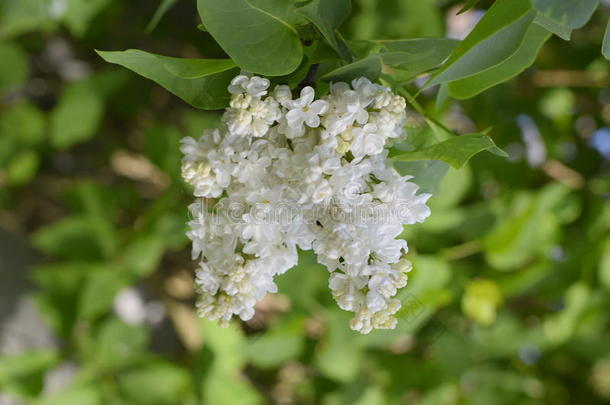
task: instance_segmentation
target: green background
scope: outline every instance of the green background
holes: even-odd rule
[[[297,268],[278,278],[280,295],[265,298],[253,320],[223,329],[194,317],[191,261],[185,223],[190,193],[180,178],[179,139],[216,125],[218,112],[196,110],[157,85],[120,67],[105,63],[93,50],[141,49],[170,56],[220,58],[227,57],[209,34],[195,28],[200,21],[193,1],[177,0],[152,30],[157,2],[137,0],[0,0],[0,337],[0,403],[71,404],[470,404],[607,403],[610,399],[610,66],[600,52],[610,9],[605,2],[585,27],[573,32],[570,43],[553,36],[542,49],[533,67],[514,79],[466,101],[449,101],[435,108],[436,89],[425,90],[418,99],[428,115],[459,133],[487,132],[510,158],[482,152],[461,170],[450,169],[438,187],[433,178],[448,169],[443,163],[397,163],[434,194],[429,221],[405,230],[414,267],[408,285],[398,296],[403,302],[398,329],[361,336],[348,329],[349,314],[337,309],[327,286],[328,273],[305,251]],[[351,17],[339,29],[357,48],[359,40],[445,36],[448,18],[460,9],[458,2],[423,0],[355,0]],[[407,130],[417,139],[434,136],[421,117],[412,113]]]

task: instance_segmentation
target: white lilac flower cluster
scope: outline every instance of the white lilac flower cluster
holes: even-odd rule
[[[182,139],[182,175],[194,188],[195,201],[189,208],[192,217],[187,235],[192,241],[192,259],[200,261],[195,280],[200,295],[197,305],[199,315],[226,324],[235,314],[245,321],[254,316],[254,305],[268,293],[277,292],[274,277],[297,265],[299,250],[313,249],[319,262],[330,271],[329,287],[340,308],[356,313],[349,326],[356,331],[367,334],[374,328],[395,328],[400,301],[394,297],[398,289],[406,285],[411,263],[405,258],[407,242],[398,238],[404,225],[423,221],[431,213],[426,205],[429,194],[417,194],[418,186],[394,170],[384,148],[388,140],[402,136],[406,117],[405,99],[363,77],[350,83],[333,83],[328,95],[316,100],[313,87],[304,87],[296,100],[288,86],[278,85],[270,92],[268,79],[241,75],[233,79],[228,89],[232,96],[219,128],[206,131],[198,141],[189,137]]]

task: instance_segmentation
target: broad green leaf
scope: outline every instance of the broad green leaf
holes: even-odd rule
[[[83,385],[76,383],[64,390],[50,395],[46,395],[35,404],[40,405],[103,405],[104,401],[101,390],[98,385],[94,384]]]
[[[268,76],[279,76],[288,74],[295,70],[299,65],[303,56],[303,49],[296,28],[292,25],[293,3],[289,1],[279,0],[198,0],[197,5],[199,14],[206,29],[225,51],[243,70]]]
[[[90,271],[95,270],[100,264],[91,262],[61,262],[63,263],[37,266],[33,269],[31,277],[41,291],[35,297],[36,305],[45,319],[53,328],[55,332],[62,336],[69,336],[77,317],[78,309],[76,305],[82,287]]]
[[[61,18],[66,9],[66,3],[57,1],[25,0],[13,1],[9,0],[0,2],[0,39],[19,35],[31,31],[39,29],[49,29],[55,27],[57,20]]]
[[[48,350],[36,349],[17,354],[10,354],[6,353],[0,356],[0,390],[4,393],[12,393],[24,397],[35,397],[40,393],[43,387],[43,381],[45,372],[58,362],[58,354],[54,351]]]
[[[452,97],[460,99],[472,97],[491,87],[514,77],[533,64],[540,48],[547,41],[551,34],[548,31],[536,24],[532,24],[529,28],[524,41],[515,53],[507,59],[498,65],[482,72],[466,78],[448,83],[449,93]]]
[[[175,5],[178,0],[161,0],[161,1],[152,18],[147,26],[146,31],[149,33],[153,31],[157,26],[165,14]]]
[[[496,227],[485,236],[484,243],[485,257],[489,264],[497,269],[509,271],[518,269],[525,264],[532,261],[537,255],[547,257],[549,249],[557,242],[560,226],[557,210],[570,195],[570,189],[558,183],[551,183],[534,195],[529,193],[523,193],[517,194],[508,211],[504,212]]]
[[[579,325],[585,320],[583,315],[591,303],[592,298],[592,292],[590,287],[585,283],[581,281],[571,285],[565,294],[564,298],[565,302],[564,306],[560,312],[548,315],[544,320],[543,329],[547,337],[552,343],[560,345],[567,342],[577,331]]]
[[[141,277],[151,274],[157,267],[160,262],[166,247],[162,238],[154,234],[145,234],[130,243],[126,248],[123,254],[126,269],[136,276]]]
[[[115,318],[108,318],[99,328],[96,332],[94,342],[87,342],[91,345],[85,348],[88,362],[107,369],[114,370],[128,365],[132,365],[143,358],[149,339],[149,330],[143,327],[129,325]]]
[[[305,6],[297,9],[296,12],[302,15],[310,21],[317,27],[324,37],[333,48],[345,61],[351,61],[351,55],[345,44],[337,38],[334,31],[351,13],[351,0],[335,0],[331,1],[323,0],[314,0]]]
[[[439,189],[441,183],[447,172],[450,167],[448,164],[442,161],[434,160],[402,161],[393,160],[393,165],[398,172],[404,176],[406,175],[413,176],[415,182],[420,187],[420,191],[424,193],[430,193],[435,194]]]
[[[236,65],[231,59],[189,59],[155,55],[156,58],[160,60],[167,71],[181,78],[188,79],[195,79],[226,71],[236,67]]]
[[[572,29],[565,25],[559,23],[555,20],[551,18],[544,14],[538,13],[536,17],[534,22],[539,25],[543,27],[547,30],[555,34],[566,41],[570,40]]]
[[[599,0],[531,0],[533,7],[541,14],[555,21],[558,25],[562,25],[570,29],[577,29],[582,27],[588,22],[599,3]]]
[[[536,12],[532,10],[528,0],[498,0],[487,12],[471,32],[456,48],[445,63],[431,78],[426,87],[471,76],[497,65],[514,54],[522,43],[529,26],[534,20]]]
[[[8,42],[0,42],[0,59],[3,63],[0,63],[0,92],[2,92],[16,88],[22,85],[28,77],[28,72],[29,68],[26,54],[16,43]]]
[[[298,330],[287,331],[269,332],[265,333],[260,336],[256,335],[252,337],[249,344],[246,349],[247,355],[251,363],[260,368],[273,368],[295,359],[301,354],[304,345],[302,331]]]
[[[461,14],[473,8],[476,4],[480,2],[482,0],[467,0],[465,4],[463,6],[458,12],[458,14]]]
[[[240,328],[234,323],[227,328],[222,328],[215,322],[202,319],[200,323],[205,339],[205,345],[204,350],[211,350],[214,355],[203,382],[202,390],[203,394],[202,403],[215,403],[231,405],[242,405],[257,404],[262,401],[256,390],[249,384],[248,380],[241,378],[240,371],[246,363],[246,341]]]
[[[19,185],[27,183],[34,178],[38,170],[40,163],[40,159],[38,153],[32,149],[27,149],[13,156],[6,167],[8,183],[14,185]]]
[[[103,259],[111,256],[116,252],[118,240],[113,227],[108,221],[98,217],[72,216],[61,220],[43,228],[34,234],[33,242],[36,247],[45,253],[75,260]]]
[[[604,43],[602,46],[602,54],[603,54],[605,58],[610,60],[610,21],[608,21],[608,25],[606,27],[606,32],[604,35]]]
[[[78,304],[79,318],[86,320],[92,320],[108,312],[112,306],[114,298],[120,289],[124,287],[128,284],[129,280],[127,273],[121,268],[109,265],[107,266],[101,266],[97,267],[88,274],[85,284],[83,287]]]
[[[363,361],[365,357],[363,348],[359,344],[359,336],[349,329],[348,325],[352,314],[334,308],[326,311],[325,316],[327,320],[327,330],[325,335],[317,347],[313,360],[319,371],[326,377],[345,383],[353,380],[359,373]]]
[[[29,102],[20,102],[15,104],[3,111],[0,121],[0,165],[4,165],[9,159],[13,159],[16,152],[23,148],[38,146],[44,140],[46,119],[44,115],[39,109]]]
[[[382,67],[382,61],[379,54],[374,54],[368,56],[365,58],[349,64],[340,67],[322,76],[322,80],[330,82],[342,82],[340,81],[348,82],[359,77],[365,77],[373,81],[377,79],[380,76]]]
[[[198,61],[195,67],[186,68],[182,62],[172,65],[173,73],[167,68],[173,58],[164,57],[160,59],[158,55],[138,50],[132,50],[110,52],[104,51],[96,51],[107,62],[121,65],[157,83],[195,107],[205,109],[220,109],[226,107],[230,98],[227,89],[229,82],[237,73],[237,68],[212,74],[208,76],[189,79],[180,77],[175,73],[201,74],[203,70],[201,66],[206,64]],[[214,68],[218,68],[218,61],[213,62]]]
[[[184,403],[192,391],[192,382],[191,377],[188,371],[169,362],[155,362],[151,363],[146,363],[141,366],[119,374],[118,379],[118,383],[124,393],[133,403],[140,404],[159,404]]]
[[[87,140],[94,136],[100,125],[103,113],[103,101],[98,93],[94,91],[88,81],[81,81],[69,85],[62,93],[58,103],[52,112],[50,118],[51,131],[50,135],[53,146],[59,149],[66,149],[76,144]]]
[[[384,46],[388,52],[380,54],[385,64],[397,67],[411,76],[414,76],[437,66],[443,62],[455,48],[458,45],[459,41],[447,38],[417,38],[415,39],[409,39],[382,41],[376,41]]]
[[[507,156],[502,150],[497,147],[491,139],[487,135],[479,134],[465,134],[467,135],[456,136],[444,141],[422,149],[409,152],[396,151],[390,152],[390,157],[396,161],[438,160],[445,162],[458,169],[462,167],[475,155],[480,152],[487,150],[500,156]]]

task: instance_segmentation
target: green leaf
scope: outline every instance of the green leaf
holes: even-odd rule
[[[536,24],[532,24],[529,28],[524,41],[515,54],[510,57],[498,65],[482,72],[466,78],[448,83],[449,93],[452,97],[460,99],[469,98],[474,96],[489,88],[516,76],[533,64],[540,48],[547,41],[551,34],[548,31]]]
[[[351,55],[345,43],[339,41],[335,33],[334,29],[338,27],[351,13],[351,0],[335,0],[331,1],[323,0],[314,0],[305,6],[297,9],[296,12],[302,15],[315,25],[335,51],[346,61],[351,61]]]
[[[541,14],[549,19],[554,20],[556,24],[564,26],[569,29],[578,29],[585,25],[589,20],[593,14],[599,3],[599,0],[579,0],[575,1],[569,0],[531,0],[533,7]]]
[[[299,65],[303,56],[303,49],[296,29],[291,23],[294,13],[292,2],[281,0],[197,0],[198,11],[204,25],[208,31],[224,50],[243,70],[268,76],[279,76],[288,74],[295,70]]]
[[[422,193],[429,193],[436,194],[438,191],[442,181],[450,167],[448,164],[442,161],[434,160],[400,161],[393,159],[393,165],[398,172],[403,176],[413,176],[414,182],[419,186]]]
[[[467,77],[483,71],[499,64],[516,52],[522,43],[529,26],[534,20],[536,13],[532,10],[528,0],[498,0],[487,12],[467,37],[455,49],[439,71],[435,73],[426,85],[426,87]]]
[[[159,5],[149,23],[146,29],[147,33],[152,32],[156,28],[160,21],[167,12],[176,4],[177,0],[161,0]]]
[[[316,348],[313,361],[320,373],[329,378],[345,383],[353,380],[359,374],[365,355],[363,349],[358,343],[359,336],[357,335],[347,327],[351,314],[335,309],[330,309],[325,313],[327,329],[325,336],[321,339],[320,343]]]
[[[31,31],[39,29],[49,29],[55,27],[56,21],[60,15],[56,12],[57,7],[52,7],[53,3],[49,1],[33,0],[20,0],[18,1],[6,1],[0,2],[0,38],[16,36]]]
[[[37,145],[44,139],[45,121],[45,116],[38,108],[29,102],[25,101],[13,105],[8,109],[4,111],[0,123],[0,133],[2,137],[9,137],[14,138],[16,144],[24,146],[33,146]]]
[[[371,54],[364,58],[331,71],[322,76],[322,80],[335,82],[340,81],[349,81],[358,77],[366,77],[374,82],[380,75],[384,64],[397,67],[412,77],[441,63],[457,45],[458,41],[441,38],[421,38],[412,39],[385,41],[373,41],[377,43],[382,44],[389,52],[375,53]]]
[[[466,291],[461,301],[462,310],[465,315],[481,325],[486,326],[490,325],[495,321],[497,308],[502,301],[502,297],[501,292],[496,283],[492,280],[478,279],[469,282],[466,287]]]
[[[550,247],[557,243],[560,228],[559,219],[555,211],[570,196],[570,189],[558,183],[551,183],[534,195],[527,193],[517,194],[508,211],[504,213],[495,228],[487,234],[484,240],[485,257],[489,264],[498,270],[517,270],[525,264],[532,261],[537,255],[547,257]]]
[[[507,156],[505,152],[498,148],[488,136],[481,134],[465,134],[467,135],[456,136],[444,141],[422,149],[409,152],[395,151],[390,153],[390,157],[397,161],[437,160],[443,161],[458,169],[462,167],[475,155],[480,152],[487,150],[500,156]]]
[[[534,22],[539,25],[543,27],[547,30],[555,34],[566,41],[570,39],[572,31],[568,26],[559,23],[555,20],[543,14],[538,13],[536,17]]]
[[[123,269],[109,265],[107,266],[101,266],[97,267],[88,274],[87,279],[83,287],[78,304],[78,318],[86,320],[92,320],[108,312],[112,307],[114,298],[118,291],[127,285],[129,281],[126,272],[122,271]]]
[[[59,149],[66,149],[76,144],[87,140],[94,136],[100,125],[103,113],[103,101],[97,92],[93,91],[89,81],[81,81],[69,85],[62,93],[58,103],[52,112],[50,117],[51,133],[51,142],[53,146]]]
[[[104,403],[103,397],[99,386],[95,384],[82,385],[77,382],[66,389],[48,396],[44,396],[40,401],[35,404],[39,405],[103,405]]]
[[[382,68],[382,60],[378,53],[368,56],[365,58],[349,64],[340,67],[325,74],[321,79],[328,82],[338,82],[342,81],[347,82],[359,77],[365,77],[373,81],[377,79],[380,76]]]
[[[480,0],[467,0],[467,1],[462,8],[458,11],[458,15],[463,13],[469,10],[475,6],[476,4],[480,2]]]
[[[606,27],[606,32],[604,35],[604,43],[602,46],[602,54],[606,59],[610,60],[610,21],[608,21],[608,25]]]
[[[250,362],[257,367],[265,369],[277,367],[292,360],[296,360],[301,354],[304,348],[303,330],[305,321],[304,317],[296,316],[291,319],[284,319],[272,325],[271,329],[263,333],[254,335],[249,338],[246,348],[246,354]]]
[[[88,362],[113,370],[124,366],[133,364],[143,357],[149,340],[149,332],[147,328],[126,324],[114,318],[110,318],[100,326],[95,335],[96,341],[90,342],[91,346],[87,348],[89,357]]]
[[[104,51],[96,51],[105,61],[123,66],[142,76],[154,81],[169,91],[195,107],[205,109],[221,109],[227,106],[230,97],[227,88],[230,81],[237,73],[237,69],[232,69],[216,73],[212,73],[207,76],[192,78],[182,78],[176,73],[195,75],[204,73],[203,65],[207,63],[201,62],[195,62],[193,66],[183,62],[174,63],[176,58],[169,58],[138,50],[132,50],[110,52]],[[210,65],[212,72],[224,64],[214,60]],[[168,70],[169,65],[173,71]]]
[[[186,399],[192,391],[192,383],[190,375],[186,370],[170,363],[164,362],[154,362],[152,363],[146,363],[140,367],[126,371],[118,376],[118,383],[125,395],[136,404],[149,404],[153,405],[158,404],[185,403]]]
[[[33,150],[27,149],[12,157],[7,166],[7,179],[10,185],[19,185],[27,183],[33,179],[37,172],[40,164],[40,159],[38,154]]]
[[[33,397],[39,395],[43,387],[44,373],[58,362],[58,356],[56,352],[49,350],[42,350],[33,350],[14,355],[3,354],[0,358],[0,387],[1,391],[6,393],[10,392],[20,396]]]
[[[433,68],[437,66],[444,61],[459,43],[459,41],[447,38],[416,38],[412,39],[407,39],[383,41],[374,41],[383,45],[388,52],[380,54],[385,64],[397,67],[413,76]]]
[[[0,60],[3,60],[0,64],[0,92],[14,89],[24,84],[28,76],[29,67],[26,53],[17,44],[10,42],[0,42]]]
[[[73,216],[54,223],[36,232],[33,237],[33,243],[39,249],[48,254],[74,259],[103,259],[112,256],[116,251],[118,242],[113,226],[107,221],[99,217]]]
[[[181,78],[188,79],[194,79],[203,77],[226,71],[236,67],[236,65],[231,59],[189,59],[155,55],[156,58],[160,60],[167,71]]]

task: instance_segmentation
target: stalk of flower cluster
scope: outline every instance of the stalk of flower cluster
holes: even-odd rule
[[[393,168],[387,156],[386,143],[403,135],[406,116],[405,99],[363,77],[350,83],[333,83],[328,95],[316,100],[313,87],[304,87],[296,99],[286,85],[278,85],[269,94],[269,81],[264,78],[240,75],[233,79],[228,89],[233,96],[218,128],[206,131],[200,139],[183,138],[181,149],[184,155],[182,173],[185,180],[193,186],[196,200],[190,207],[191,218],[187,235],[192,241],[193,259],[200,263],[195,277],[199,296],[196,308],[201,316],[227,324],[235,314],[245,321],[253,317],[255,304],[267,294],[277,292],[274,277],[294,267],[298,260],[297,248],[314,251],[318,260],[330,272],[329,287],[340,308],[356,313],[349,326],[356,331],[367,334],[374,328],[394,328],[400,303],[394,296],[406,284],[411,265],[406,258],[407,242],[399,237],[405,225],[423,221],[430,213],[426,203],[430,194],[418,194],[418,187],[409,176],[400,176]]]

